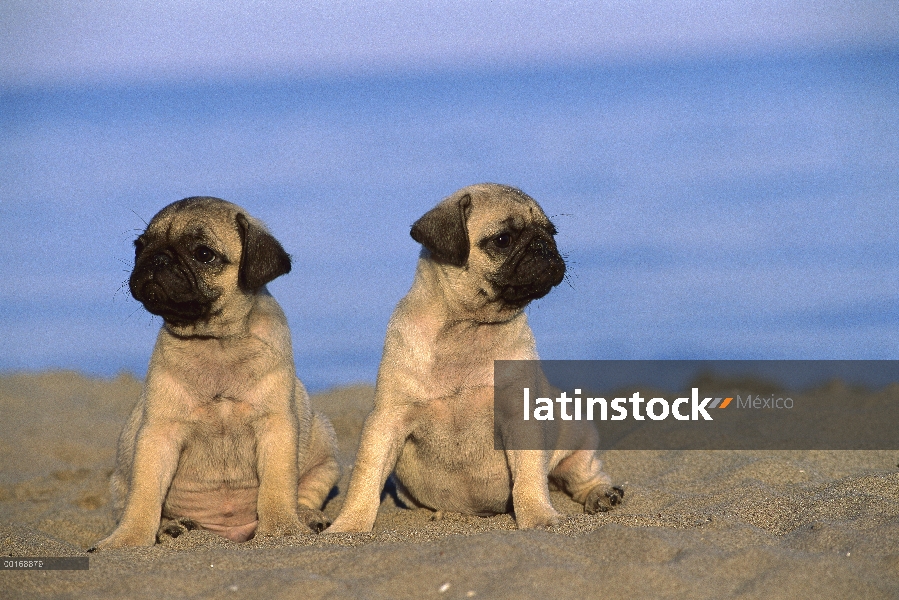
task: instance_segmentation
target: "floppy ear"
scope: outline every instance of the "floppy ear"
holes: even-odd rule
[[[466,194],[457,200],[450,200],[442,202],[425,214],[413,224],[410,233],[412,238],[426,247],[435,260],[457,266],[463,266],[467,261],[470,250],[467,227],[467,218],[470,213],[471,199],[470,194]]]
[[[242,289],[253,292],[279,276],[291,272],[291,259],[280,244],[272,235],[253,224],[242,214],[237,214],[236,219],[242,242],[242,251],[239,269],[238,283]]]

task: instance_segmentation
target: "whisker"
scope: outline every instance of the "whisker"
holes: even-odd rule
[[[128,321],[135,313],[139,311],[142,307],[138,307],[138,308],[131,312],[123,321],[123,323]]]
[[[140,220],[144,222],[145,226],[148,226],[149,224],[148,222],[135,211],[132,209],[130,209],[132,213],[136,215]]]
[[[115,299],[116,295],[120,292],[121,292],[123,288],[127,288],[129,285],[129,281],[125,279],[115,291],[113,295],[113,300]]]

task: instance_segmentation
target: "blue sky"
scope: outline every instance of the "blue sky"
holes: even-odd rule
[[[11,85],[177,78],[182,79],[228,77],[266,73],[337,73],[382,72],[568,62],[629,60],[684,55],[877,45],[899,41],[899,7],[894,0],[668,0],[523,2],[512,0],[445,0],[414,2],[406,0],[336,0],[301,2],[286,0],[227,2],[212,0],[87,0],[6,0],[0,4],[0,85]]]
[[[267,222],[295,259],[295,270],[270,286],[289,318],[300,377],[313,389],[375,378],[387,318],[411,281],[418,247],[407,233],[412,222],[443,197],[471,182],[494,181],[520,186],[555,217],[571,280],[527,309],[543,358],[894,358],[899,356],[899,220],[895,208],[899,180],[899,11],[896,1],[772,0],[757,3],[642,0],[631,2],[303,2],[90,2],[5,0],[0,9],[0,280],[15,283],[0,287],[0,370],[67,368],[108,376],[123,368],[143,375],[159,324],[121,286],[130,267],[134,234],[161,206],[185,196],[214,195],[236,202]]]

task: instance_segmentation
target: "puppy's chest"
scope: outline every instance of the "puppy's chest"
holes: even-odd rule
[[[509,339],[505,336],[496,335],[494,330],[476,331],[469,334],[435,340],[430,359],[422,363],[419,381],[425,388],[427,397],[437,398],[453,396],[470,398],[472,402],[483,397],[482,388],[490,388],[492,401],[492,388],[494,380],[494,360],[527,359],[532,357],[530,352],[515,338]]]
[[[239,394],[232,395],[224,394],[217,394],[211,397],[196,398],[192,404],[190,412],[186,416],[188,421],[192,422],[194,431],[206,435],[226,436],[239,438],[247,434],[251,423],[260,413],[256,403]]]
[[[493,402],[493,361],[484,353],[472,348],[471,352],[437,355],[418,382],[421,393],[421,401],[417,408],[419,421],[425,423],[431,434],[438,432],[449,435],[458,435],[471,429],[473,425],[482,421],[485,415],[492,412]]]
[[[188,413],[184,417],[212,428],[229,428],[253,418],[264,406],[267,400],[260,390],[260,382],[271,370],[271,362],[264,353],[249,351],[229,351],[211,347],[192,355],[172,356],[176,361],[168,361],[175,372],[175,379],[179,381],[187,397]]]
[[[431,434],[438,433],[452,436],[461,435],[472,430],[489,421],[492,427],[493,393],[492,385],[460,388],[445,396],[428,399],[417,406],[417,431],[427,431]]]
[[[438,397],[455,396],[465,394],[470,395],[470,391],[483,387],[493,387],[493,361],[473,360],[469,357],[449,357],[442,360],[436,360],[431,364],[427,376],[423,378],[423,383],[431,389],[426,389],[427,396]]]

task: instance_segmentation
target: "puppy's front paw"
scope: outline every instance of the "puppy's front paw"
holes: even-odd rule
[[[95,552],[99,550],[103,550],[116,548],[133,547],[153,546],[156,540],[156,536],[152,533],[148,535],[144,533],[132,530],[124,530],[120,527],[115,530],[111,535],[105,538],[86,551],[89,552]]]
[[[340,515],[323,533],[367,533],[372,531],[372,525],[368,525],[360,520],[355,520],[344,515]]]
[[[623,489],[619,486],[606,487],[601,485],[594,488],[588,495],[584,505],[585,514],[594,514],[600,512],[606,512],[622,503],[625,493]]]
[[[557,511],[549,507],[549,509],[520,511],[516,511],[515,516],[516,523],[519,529],[528,529],[540,527],[550,527],[558,525],[561,521],[561,517]]]
[[[331,525],[331,520],[320,510],[300,507],[299,514],[300,521],[304,523],[313,533],[320,533]]]
[[[260,519],[259,524],[256,530],[256,537],[272,536],[271,537],[291,536],[308,533],[309,529],[300,521],[296,513],[292,513]]]

